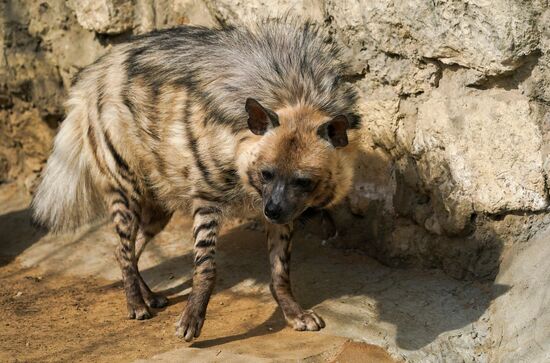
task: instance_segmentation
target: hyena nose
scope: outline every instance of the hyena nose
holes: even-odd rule
[[[273,220],[276,220],[281,216],[282,212],[282,208],[278,205],[272,202],[268,202],[264,209],[264,212],[267,217]]]

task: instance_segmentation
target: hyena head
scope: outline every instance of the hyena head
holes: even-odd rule
[[[261,195],[264,214],[268,221],[278,224],[288,223],[296,218],[308,208],[325,208],[337,203],[345,196],[352,183],[355,148],[353,135],[349,134],[350,123],[345,115],[329,116],[309,106],[293,106],[273,111],[264,107],[256,100],[250,98],[245,101],[249,128],[258,138],[247,157],[246,167],[246,178],[251,187]]]

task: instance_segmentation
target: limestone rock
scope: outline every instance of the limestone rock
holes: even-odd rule
[[[418,118],[413,145],[413,154],[424,165],[420,173],[427,183],[434,185],[440,190],[445,208],[450,211],[454,209],[451,205],[464,200],[471,201],[474,211],[494,214],[509,210],[520,210],[535,211],[544,209],[548,204],[543,171],[543,163],[541,150],[542,139],[537,120],[530,106],[528,98],[513,90],[494,89],[482,91],[461,87],[453,83],[454,73],[447,73],[442,80],[443,85],[438,89],[433,91],[429,98],[419,106]]]
[[[383,147],[387,150],[393,149],[396,143],[395,134],[397,127],[399,106],[400,100],[395,89],[390,87],[371,88],[372,83],[366,82],[359,82],[358,87],[360,96],[363,101],[359,105],[359,110],[361,118],[363,138],[362,140],[365,144],[370,138],[370,142]]]
[[[129,0],[70,0],[68,4],[75,12],[79,23],[83,28],[94,31],[98,33],[113,34],[121,33],[132,29],[133,23],[133,1]]]
[[[157,29],[167,28],[179,25],[189,24],[213,27],[217,25],[217,22],[210,10],[202,0],[158,0],[154,1],[146,0],[136,0],[134,10],[134,32],[139,34],[151,31]]]
[[[532,70],[532,76],[525,81],[521,86],[522,90],[531,98],[550,104],[550,49],[549,52],[540,56],[536,65]]]
[[[324,0],[299,0],[295,1],[287,0],[278,0],[274,1],[264,0],[255,0],[251,1],[243,0],[205,0],[209,8],[216,14],[215,16],[224,23],[228,23],[233,24],[237,22],[252,22],[258,19],[275,18],[288,15],[296,17],[298,19],[310,19],[319,22],[324,21]]]
[[[502,0],[498,1],[476,0],[466,2],[460,1],[433,1],[415,0],[411,1],[371,0],[349,0],[343,1],[327,0],[326,9],[333,18],[336,27],[349,47],[354,48],[359,52],[363,48],[373,47],[387,53],[420,59],[425,58],[436,59],[446,64],[456,64],[477,69],[489,74],[497,74],[515,69],[521,64],[522,58],[536,50],[539,38],[535,20],[541,5],[536,2],[529,2],[518,0]]]

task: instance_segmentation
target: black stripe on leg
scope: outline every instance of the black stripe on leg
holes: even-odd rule
[[[117,233],[120,237],[125,239],[130,240],[131,236],[131,235],[124,231],[117,225],[115,228]]]
[[[126,210],[122,210],[118,209],[111,213],[111,217],[113,221],[117,216],[120,216],[122,220],[122,223],[129,224],[132,218],[133,218],[132,213]]]
[[[204,255],[196,259],[195,260],[195,266],[197,267],[203,264],[204,263],[209,260],[212,260],[213,258],[212,254],[206,254],[208,255]]]
[[[201,239],[203,240],[199,240],[195,245],[195,247],[200,248],[205,248],[215,246],[216,242],[216,240],[214,239]]]
[[[122,199],[124,204],[127,206],[129,205],[128,199],[125,193],[122,189],[118,188],[111,188],[110,192],[118,195]]]
[[[285,274],[280,274],[279,276],[278,274],[278,278],[282,281],[283,284],[281,284],[282,286],[284,283],[284,285],[289,285],[290,283],[289,277]]]
[[[204,224],[199,225],[195,230],[193,234],[194,239],[196,239],[199,233],[203,230],[208,230],[214,228],[218,226],[218,222],[215,220],[213,220],[209,222]]]
[[[210,274],[214,273],[215,275],[216,270],[213,268],[205,268],[200,271],[200,274]]]
[[[217,237],[217,232],[215,231],[211,231],[203,238],[205,239],[215,237]]]
[[[127,208],[129,207],[127,203],[127,202],[123,201],[125,200],[120,199],[116,199],[111,202],[112,207],[113,206],[114,206],[118,204],[120,204]]]
[[[279,261],[281,264],[285,272],[287,272],[289,269],[288,261],[286,257],[284,256],[278,256]]]
[[[121,248],[123,252],[127,253],[131,253],[131,248],[128,244],[124,243],[121,243]]]

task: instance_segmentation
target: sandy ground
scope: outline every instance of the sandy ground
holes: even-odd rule
[[[39,362],[61,361],[70,362],[82,361],[91,362],[129,362],[187,346],[173,335],[173,324],[180,312],[181,305],[178,299],[173,300],[171,305],[156,314],[155,318],[145,322],[137,322],[124,319],[120,311],[124,306],[124,300],[120,284],[100,279],[56,276],[43,276],[36,268],[22,268],[14,263],[0,269],[0,313],[3,317],[2,329],[0,329],[0,362],[30,361]],[[388,362],[392,361],[383,350],[371,345],[351,342],[339,337],[322,336],[314,333],[299,333],[283,327],[283,320],[269,317],[275,305],[266,300],[265,308],[259,309],[257,299],[221,292],[213,297],[208,315],[209,323],[199,341],[191,345],[198,348],[211,348],[215,350],[219,361],[226,360],[220,354],[230,340],[247,342],[248,347],[239,348],[240,343],[233,344],[232,352],[244,354],[250,353],[263,358],[283,358],[277,351],[282,350],[293,351],[284,358],[306,357],[311,352],[322,352],[320,357],[310,356],[309,361],[327,361],[358,362],[369,357],[371,361]]]
[[[298,301],[306,308],[313,308],[324,317],[328,325],[322,332],[296,332],[286,326],[281,312],[271,297],[267,286],[269,277],[266,248],[263,234],[249,225],[233,225],[226,228],[220,241],[217,256],[219,275],[201,337],[190,345],[174,337],[174,323],[183,309],[189,292],[192,261],[189,219],[177,215],[145,253],[140,264],[144,277],[154,290],[162,292],[170,298],[170,306],[155,312],[153,319],[145,321],[127,320],[123,292],[119,281],[120,275],[112,253],[117,240],[106,223],[88,227],[69,235],[52,236],[32,229],[29,222],[28,200],[15,189],[2,188],[0,192],[0,257],[0,314],[4,317],[0,331],[0,361],[55,361],[120,362],[143,361],[180,362],[281,361],[339,362],[446,361],[476,356],[482,362],[485,334],[485,313],[494,294],[499,292],[499,286],[454,281],[436,270],[427,271],[390,269],[355,251],[343,251],[329,247],[313,234],[315,225],[296,235],[292,265],[292,280]]]

